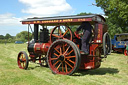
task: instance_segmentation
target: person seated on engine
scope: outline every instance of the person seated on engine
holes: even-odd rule
[[[78,34],[78,33],[82,28],[83,30],[82,43],[82,48],[81,46],[82,52],[84,52],[84,54],[88,55],[89,53],[89,41],[92,35],[92,27],[90,23],[88,22],[82,22],[82,23],[77,29],[75,33]]]

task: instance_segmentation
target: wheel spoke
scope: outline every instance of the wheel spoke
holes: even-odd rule
[[[68,65],[72,68],[74,68],[66,61],[64,62]]]
[[[69,30],[68,28],[67,31],[63,34],[63,38]]]
[[[60,56],[55,53],[54,54],[54,55],[58,57]]]
[[[63,63],[60,63],[57,68],[58,69],[61,65]]]
[[[66,74],[68,72],[67,68],[67,64],[65,63]]]
[[[63,52],[65,52],[65,45],[63,43]]]
[[[66,59],[69,61],[74,64],[75,64],[75,62],[69,59]]]
[[[54,34],[51,35],[58,38],[60,38],[60,37]]]
[[[63,62],[61,62],[62,64],[62,72],[64,72],[64,67]]]
[[[75,58],[77,56],[69,56],[64,58],[68,59],[71,58]]]
[[[67,55],[70,55],[73,51],[72,49]]]
[[[60,55],[62,55],[62,48],[60,46]]]
[[[64,54],[67,53],[68,49],[69,51],[70,46],[68,46],[68,47],[64,53]]]
[[[55,65],[60,61],[58,61],[52,65],[54,66],[55,68]]]
[[[61,35],[62,35],[61,31],[60,26],[58,28],[60,36]]]
[[[59,58],[51,58],[51,60],[57,60]]]
[[[54,49],[60,54],[60,53],[55,47]]]

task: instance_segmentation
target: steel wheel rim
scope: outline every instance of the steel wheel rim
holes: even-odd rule
[[[53,72],[53,73],[60,74],[68,75],[70,73],[76,68],[77,59],[76,58],[76,54],[72,46],[69,46],[71,45],[64,42],[58,42],[60,43],[56,43],[51,49],[50,53],[48,57],[48,61],[49,65]],[[61,44],[62,43],[64,44]]]

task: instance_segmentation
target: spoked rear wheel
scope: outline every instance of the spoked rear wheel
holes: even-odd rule
[[[54,42],[53,43],[50,47],[48,52],[47,57],[48,65],[52,72],[56,74],[70,75],[74,73],[76,71],[77,71],[80,65],[81,61],[80,53],[78,48],[72,41],[68,40],[64,40],[60,39],[61,40],[58,40]]]
[[[20,52],[19,52],[17,60],[18,65],[20,69],[27,69],[28,67],[29,61],[28,60],[28,56],[26,52],[22,51]]]

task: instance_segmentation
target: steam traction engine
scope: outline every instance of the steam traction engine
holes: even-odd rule
[[[58,74],[70,75],[77,71],[79,69],[95,69],[100,67],[102,58],[106,58],[107,56],[108,53],[109,55],[111,48],[110,37],[108,33],[107,32],[107,27],[105,23],[105,19],[100,15],[86,15],[82,16],[64,16],[54,17],[34,18],[29,18],[20,22],[22,22],[22,24],[28,24],[28,35],[29,33],[29,29],[33,30],[32,29],[30,25],[30,24],[34,24],[34,40],[28,41],[28,45],[29,59],[27,53],[23,51],[19,52],[18,56],[17,61],[19,68],[23,69],[27,69],[28,67],[29,61],[35,62],[38,61],[41,66],[49,66],[49,67],[53,73]],[[93,31],[93,35],[91,39],[90,40],[89,55],[86,55],[82,53],[81,48],[81,40],[80,35],[78,35],[72,32],[71,27],[75,25],[79,25],[83,22],[89,22],[94,27]],[[48,26],[52,26],[53,28],[51,32],[47,29]],[[104,57],[102,56],[101,58],[101,53],[104,53]],[[39,32],[39,26],[43,27],[41,28]],[[40,37],[39,35],[40,32]],[[29,40],[29,35],[28,38]]]

